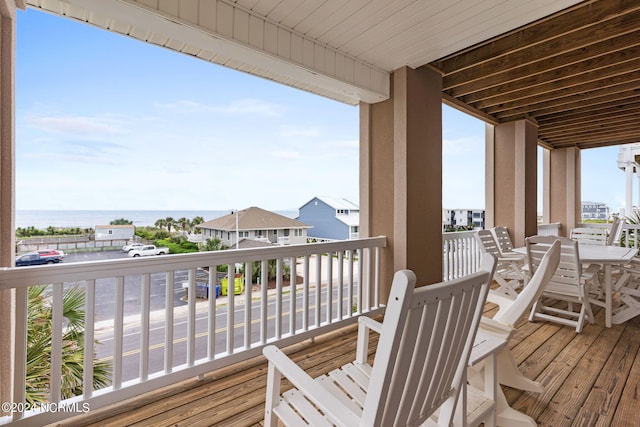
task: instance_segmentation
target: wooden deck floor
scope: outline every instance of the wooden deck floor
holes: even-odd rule
[[[545,393],[537,394],[505,388],[505,393],[511,406],[533,417],[540,426],[640,426],[640,319],[636,318],[624,324],[604,328],[604,311],[596,311],[596,323],[585,327],[581,334],[576,334],[572,328],[549,323],[521,321],[515,339],[509,344],[525,375],[542,382],[546,387]],[[266,373],[266,365],[260,357],[250,361],[212,373],[200,381],[194,380],[175,385],[121,404],[95,411],[59,424],[66,426],[151,426],[262,426]],[[355,352],[355,327],[351,327],[320,337],[313,342],[305,342],[288,348],[286,352],[313,376],[326,372],[353,359]],[[487,314],[491,315],[495,307],[488,303]]]

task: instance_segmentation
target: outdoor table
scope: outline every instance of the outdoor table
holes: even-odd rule
[[[625,278],[613,284],[612,281],[612,266],[628,264],[638,252],[638,249],[632,248],[614,246],[594,245],[579,244],[578,250],[581,264],[599,264],[603,266],[604,270],[604,283],[605,299],[604,303],[605,313],[605,327],[611,327],[612,323],[621,323],[625,320],[613,316],[612,298],[614,291],[619,291],[625,283]],[[514,251],[526,254],[526,247],[514,248]]]

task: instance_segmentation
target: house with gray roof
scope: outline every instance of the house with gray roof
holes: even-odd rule
[[[311,226],[298,220],[256,207],[251,207],[247,209],[236,211],[195,226],[202,230],[202,242],[211,239],[220,239],[222,246],[235,247],[238,241],[240,247],[247,247],[252,246],[251,241],[282,245],[307,243],[307,231]]]
[[[319,196],[312,199],[299,208],[299,213],[298,220],[311,225],[313,228],[309,230],[309,237],[321,240],[345,240],[359,238],[359,206],[346,199],[333,197]]]

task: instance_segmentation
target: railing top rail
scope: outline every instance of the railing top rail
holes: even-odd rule
[[[11,268],[0,268],[0,290],[25,287],[43,284],[58,283],[83,279],[96,279],[114,277],[114,271],[123,276],[147,273],[164,272],[179,269],[217,265],[231,264],[239,261],[248,262],[270,259],[306,256],[315,254],[386,246],[386,236],[332,242],[301,244],[269,247],[194,253],[131,259],[94,261],[68,264],[63,263],[54,265]]]

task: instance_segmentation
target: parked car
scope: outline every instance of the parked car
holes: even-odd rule
[[[59,255],[47,256],[42,256],[36,252],[22,255],[16,258],[15,263],[16,266],[26,266],[48,264],[52,264],[61,262],[61,257]]]
[[[58,256],[62,259],[63,258],[65,254],[62,250],[45,249],[43,250],[39,250],[36,252],[42,256]]]
[[[124,252],[128,252],[134,249],[138,249],[144,246],[146,246],[142,243],[131,243],[126,245],[125,244],[122,248],[123,253]]]
[[[160,255],[169,254],[169,247],[157,247],[154,245],[143,245],[142,247],[136,248],[129,251],[128,254],[129,257],[134,257],[147,256]]]

